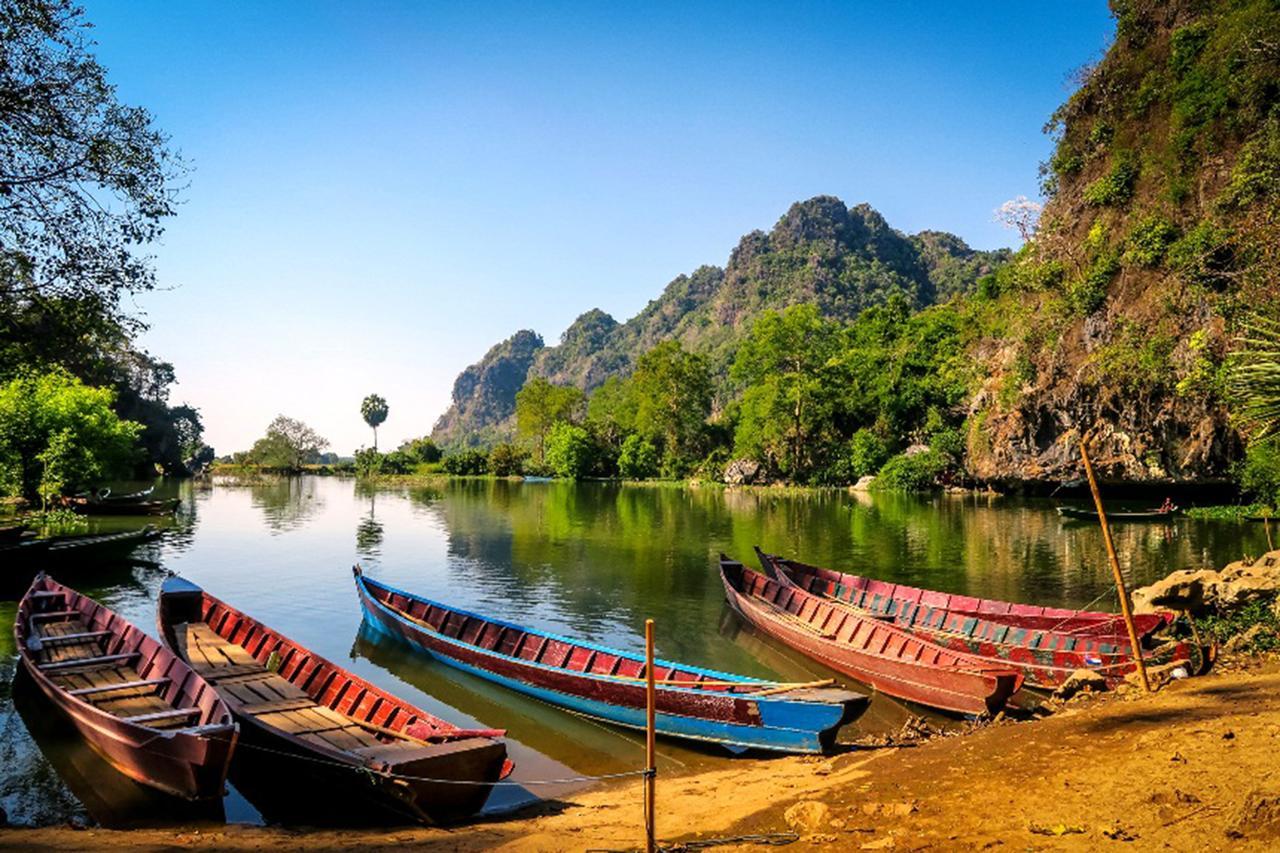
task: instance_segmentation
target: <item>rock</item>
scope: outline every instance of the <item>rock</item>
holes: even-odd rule
[[[1179,570],[1148,586],[1134,590],[1131,596],[1135,613],[1149,613],[1164,609],[1179,611],[1189,611],[1194,615],[1200,615],[1208,611],[1206,590],[1215,588],[1220,578],[1219,573],[1211,570]]]
[[[872,483],[876,480],[875,475],[863,475],[851,488],[851,490],[857,492],[863,492],[870,491]]]
[[[918,443],[909,446],[904,452],[903,455],[907,457],[911,457],[929,452],[930,448],[927,444],[922,444]]]
[[[1105,678],[1099,673],[1093,670],[1081,668],[1074,671],[1058,689],[1054,692],[1053,696],[1058,699],[1067,699],[1082,691],[1087,690],[1094,692],[1105,690],[1107,686]]]
[[[726,466],[723,477],[725,483],[731,485],[746,485],[759,483],[764,481],[762,466],[758,462],[748,459],[739,459],[732,461]]]
[[[802,835],[810,835],[825,827],[831,817],[830,807],[819,801],[808,800],[795,803],[784,812],[784,819],[791,830]]]
[[[1280,793],[1255,788],[1245,798],[1227,822],[1226,835],[1231,838],[1248,838],[1258,840],[1272,840],[1280,838]]]
[[[867,850],[892,849],[895,845],[895,838],[891,835],[884,838],[862,844],[860,849]]]

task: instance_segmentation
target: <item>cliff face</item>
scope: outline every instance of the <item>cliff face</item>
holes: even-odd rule
[[[1047,201],[1036,238],[992,283],[993,311],[1007,319],[975,347],[975,357],[989,366],[987,380],[970,402],[969,469],[978,478],[997,481],[1068,479],[1080,476],[1076,440],[1083,430],[1094,430],[1103,475],[1121,479],[1195,481],[1224,477],[1243,449],[1229,418],[1223,370],[1244,319],[1254,310],[1275,311],[1280,181],[1280,11],[1272,2],[1116,1],[1117,37],[1101,62],[1083,72],[1083,84],[1048,124],[1059,144],[1044,172]]]
[[[542,376],[558,384],[570,384],[590,391],[611,376],[628,374],[638,357],[661,341],[675,338],[686,348],[707,355],[713,370],[723,379],[738,343],[761,312],[802,302],[815,303],[826,316],[849,321],[866,308],[901,293],[914,308],[972,290],[977,279],[1008,258],[1008,251],[977,252],[953,235],[931,231],[909,237],[891,228],[879,213],[864,204],[850,208],[834,196],[820,196],[793,205],[769,232],[753,231],[741,239],[724,268],[708,265],[675,279],[637,315],[621,324],[597,308],[583,314],[565,331],[556,347],[529,346],[533,332],[523,332],[492,350],[460,375],[454,387],[454,404],[437,423],[432,435],[444,445],[490,443],[496,435],[510,435],[515,394],[528,376]]]

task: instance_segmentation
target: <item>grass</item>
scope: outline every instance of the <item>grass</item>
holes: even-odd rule
[[[1188,518],[1199,520],[1241,521],[1247,518],[1262,516],[1269,513],[1275,518],[1275,511],[1262,504],[1248,504],[1246,505],[1217,505],[1189,508],[1185,513]]]

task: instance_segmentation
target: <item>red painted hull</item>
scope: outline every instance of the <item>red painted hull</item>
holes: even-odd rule
[[[996,713],[1022,684],[1022,675],[1010,668],[993,666],[988,662],[927,642],[887,623],[857,615],[792,586],[765,577],[722,555],[720,561],[721,577],[729,604],[751,625],[837,671],[845,673],[889,695],[942,710],[965,714]]]
[[[876,618],[889,618],[902,629],[956,651],[974,655],[996,665],[1016,667],[1024,676],[1028,686],[1051,690],[1061,685],[1078,669],[1090,669],[1102,674],[1113,687],[1136,668],[1128,638],[1091,630],[1075,631],[1060,627],[1073,621],[1040,615],[1037,620],[1053,621],[1053,627],[1042,629],[1026,628],[945,606],[954,599],[975,600],[886,584],[770,555],[756,550],[762,565],[769,577]],[[1200,672],[1205,663],[1203,650],[1191,643],[1169,642],[1145,653],[1148,666],[1184,660],[1190,673]]]
[[[142,784],[187,800],[219,799],[224,795],[225,779],[238,733],[229,711],[209,685],[167,649],[110,610],[41,574],[20,602],[13,632],[23,664],[35,684],[66,717],[88,744],[117,770]],[[52,612],[43,602],[65,601],[64,609],[74,611],[88,628],[112,632],[102,642],[105,656],[137,652],[135,669],[142,679],[168,678],[168,682],[157,690],[157,695],[176,708],[199,709],[193,726],[186,729],[160,729],[127,721],[104,711],[82,698],[74,696],[40,665],[28,645],[32,617]],[[37,595],[44,593],[61,594],[61,598]]]
[[[394,764],[301,736],[265,722],[262,717],[246,712],[230,692],[223,695],[242,727],[247,744],[274,752],[296,771],[296,784],[316,788],[319,796],[332,797],[337,791],[372,808],[419,822],[445,822],[467,817],[481,809],[494,784],[512,771],[500,730],[463,730],[375,686],[260,623],[180,578],[170,578],[162,588],[158,620],[162,636],[175,652],[185,647],[175,639],[175,626],[185,623],[202,623],[219,636],[244,650],[263,667],[289,682],[321,706],[348,718],[430,743],[435,750],[412,755],[412,764]]]

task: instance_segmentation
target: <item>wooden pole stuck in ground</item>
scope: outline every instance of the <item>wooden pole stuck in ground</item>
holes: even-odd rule
[[[1097,511],[1105,545],[1113,572],[1122,613],[1126,626],[1131,645],[1131,649],[1145,692],[1151,691],[1141,646],[1137,634],[1131,610],[1129,597],[1114,546],[1099,489],[1087,449],[1089,435],[1087,434],[1080,439],[1082,459]]]
[[[648,618],[645,623],[646,687],[646,743],[645,814],[646,848],[647,853],[654,853],[657,849],[655,823],[656,754],[656,693],[654,663],[654,621]]]

